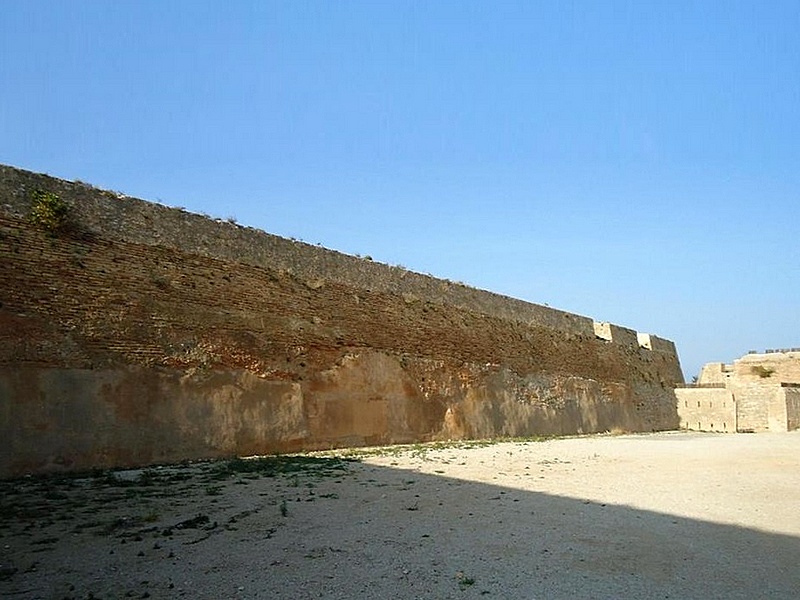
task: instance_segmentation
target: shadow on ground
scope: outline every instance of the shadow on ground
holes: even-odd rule
[[[333,458],[300,457],[254,462],[238,461],[97,474],[82,477],[27,479],[0,482],[0,596],[12,598],[364,598],[525,598],[797,598],[800,594],[800,539],[792,537],[634,509]]]

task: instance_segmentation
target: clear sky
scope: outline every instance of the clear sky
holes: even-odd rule
[[[708,361],[730,361],[751,350],[800,345],[800,1],[547,1],[330,2],[70,1],[2,0],[0,18],[0,162],[220,217],[339,250],[656,334],[676,341],[687,380]]]

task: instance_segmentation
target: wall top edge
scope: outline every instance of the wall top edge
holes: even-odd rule
[[[668,340],[609,323],[595,321],[591,318],[406,269],[351,255],[305,242],[284,238],[259,229],[102,189],[80,181],[72,181],[11,166],[0,164],[0,210],[10,216],[25,219],[31,207],[31,193],[36,189],[57,193],[74,209],[81,224],[94,234],[139,244],[164,246],[217,259],[286,271],[303,279],[330,279],[362,289],[395,293],[423,300],[449,304],[488,315],[544,327],[575,335],[595,337],[599,324],[609,331],[606,341],[638,346],[643,349],[675,353],[674,343]]]

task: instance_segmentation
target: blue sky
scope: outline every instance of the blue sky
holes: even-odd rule
[[[273,2],[67,1],[4,0],[0,17],[0,162],[238,221],[271,232],[551,306],[675,340],[688,379],[707,361],[731,361],[749,350],[800,345],[800,1],[640,2]]]

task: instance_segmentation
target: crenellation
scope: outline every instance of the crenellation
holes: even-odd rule
[[[677,353],[676,347],[673,341],[656,336],[652,334],[638,334],[640,337],[640,345],[655,352],[658,352],[669,355],[673,355]]]
[[[607,322],[594,322],[593,327],[594,333],[596,337],[605,341],[614,343],[626,346],[635,347],[639,346],[638,334],[634,330],[626,328]]]

